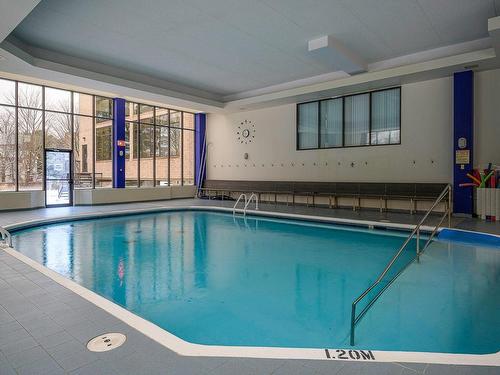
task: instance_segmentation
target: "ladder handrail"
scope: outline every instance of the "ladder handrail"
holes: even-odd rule
[[[9,247],[12,247],[12,237],[9,231],[4,228],[1,225],[0,228],[0,240],[5,241]]]
[[[241,193],[233,207],[233,216],[234,216],[236,212],[236,208],[241,199],[244,198],[245,205],[246,207],[246,204],[247,200],[246,195],[245,193]]]
[[[252,199],[252,197],[255,201],[256,208],[254,209],[258,210],[258,198],[256,194],[254,193],[252,193],[246,202],[244,208],[244,216],[246,216],[246,212],[249,204],[251,203]]]
[[[351,311],[351,319],[350,342],[351,346],[354,346],[355,326],[380,296],[402,272],[406,267],[416,259],[418,260],[420,255],[427,247],[446,217],[448,218],[448,227],[451,227],[451,197],[452,191],[449,183],[435,201],[417,225],[413,230],[376,280],[362,293],[352,302]],[[358,316],[356,316],[356,308],[359,302],[365,298],[382,280],[392,266],[402,253],[415,235],[417,240],[416,249],[416,257],[414,258],[399,271],[375,297],[371,300]],[[447,208],[439,223],[434,228],[422,249],[420,249],[420,231],[421,227],[430,214],[446,196],[448,197]]]

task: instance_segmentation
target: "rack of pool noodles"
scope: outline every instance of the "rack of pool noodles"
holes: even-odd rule
[[[476,214],[482,219],[493,221],[500,221],[500,166],[493,166],[491,162],[486,169],[482,170],[476,168],[466,175],[472,181],[459,184],[460,187],[472,187],[476,188],[476,194],[477,198],[476,207]]]

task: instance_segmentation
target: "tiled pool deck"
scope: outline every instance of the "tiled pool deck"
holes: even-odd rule
[[[94,375],[117,374],[192,374],[283,375],[306,374],[386,374],[390,375],[417,374],[500,374],[500,367],[461,366],[409,363],[362,363],[343,361],[282,360],[234,358],[183,357],[157,343],[98,307],[0,249],[0,374],[90,374]],[[174,200],[161,202],[125,204],[104,206],[41,209],[0,213],[0,226],[44,218],[54,218],[80,214],[121,210],[198,205],[232,206],[232,202],[190,200]],[[370,211],[357,212],[316,208],[264,205],[261,209],[288,212],[370,220],[386,220],[403,223],[415,223],[419,216],[400,213],[382,214]],[[127,334],[127,341],[123,346],[111,351],[97,354],[88,351],[85,346],[88,340],[100,334],[114,331]],[[500,234],[500,225],[496,223],[486,223],[470,219],[454,218],[454,226],[461,228]]]

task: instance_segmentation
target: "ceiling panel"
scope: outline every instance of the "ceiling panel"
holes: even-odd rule
[[[487,24],[486,19],[496,16],[493,0],[454,0],[450,7],[450,1],[444,0],[417,0],[439,34],[443,44],[453,44],[475,39],[483,38],[488,36]]]
[[[209,0],[43,0],[14,32],[14,36],[29,44],[61,53],[118,67],[210,91],[221,96],[320,75],[331,72],[330,65],[307,52],[307,41],[325,35],[332,35],[369,63],[454,43],[477,39],[486,36],[487,18],[494,15],[493,0]]]

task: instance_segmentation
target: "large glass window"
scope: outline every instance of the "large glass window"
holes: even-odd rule
[[[12,81],[4,80],[0,79],[0,104],[15,105],[16,103],[16,85],[14,81]]]
[[[84,94],[78,93],[73,93],[73,102],[74,114],[93,116],[93,103],[94,97],[91,95]]]
[[[112,129],[110,121],[106,121],[105,123],[96,123],[95,136],[95,188],[107,188],[112,187]]]
[[[64,149],[69,150],[72,148],[71,141],[72,143],[72,117],[70,114],[66,114],[53,112],[45,112],[45,147],[48,148]]]
[[[394,88],[396,89],[379,91],[372,93],[371,110],[371,144],[392,144],[400,142],[400,88]]]
[[[182,158],[181,151],[182,153],[181,134],[181,128],[170,128],[169,138],[169,143],[170,151],[169,149],[170,161],[169,167],[170,177],[170,185],[182,185]]]
[[[299,104],[297,106],[297,149],[301,150],[322,148],[400,144],[400,120],[401,88],[394,88],[324,100]]]
[[[154,157],[154,125],[141,123],[140,126],[140,146],[139,150],[140,156],[140,186],[146,186],[150,187],[154,186]]]
[[[96,96],[95,99],[95,116],[99,118],[98,121],[99,122],[107,121],[104,119],[111,119],[113,116],[113,103],[112,99],[98,96]]]
[[[131,122],[126,122],[125,127],[125,140],[126,144],[125,153],[125,175],[126,187],[138,187],[138,169],[137,150],[138,128],[138,124]]]
[[[298,104],[298,149],[311,149],[318,148],[318,102],[311,102],[311,103]]]
[[[325,100],[320,102],[320,148],[338,147],[342,147],[343,117],[343,102],[341,97],[336,99]]]
[[[11,190],[16,190],[16,111],[15,107],[0,106],[0,191]]]
[[[34,85],[18,82],[18,106],[23,107],[37,109],[42,109],[43,97],[43,93],[42,95],[43,90],[41,86]]]
[[[45,90],[45,110],[58,111],[58,112],[71,113],[72,111],[71,100],[71,92],[69,91],[62,90],[46,87]]]
[[[169,169],[169,128],[165,126],[157,126],[156,129],[156,183],[157,186],[167,186],[169,183],[168,173]]]
[[[94,153],[93,130],[94,117],[78,116],[74,116],[74,146],[73,150],[74,168],[74,176],[75,188],[93,188],[93,168],[94,164],[93,157]]]
[[[81,189],[112,187],[113,138],[112,134],[113,100],[109,98],[5,79],[0,79],[0,191],[41,190],[44,185],[44,158],[46,149],[62,149],[73,151],[74,188]],[[194,180],[194,114],[186,112],[143,104],[126,102],[125,126],[126,186],[155,186],[192,184]]]
[[[18,146],[19,190],[41,190],[43,183],[44,156],[43,147],[43,118],[42,111],[23,108],[18,108],[18,135],[19,139]]]

